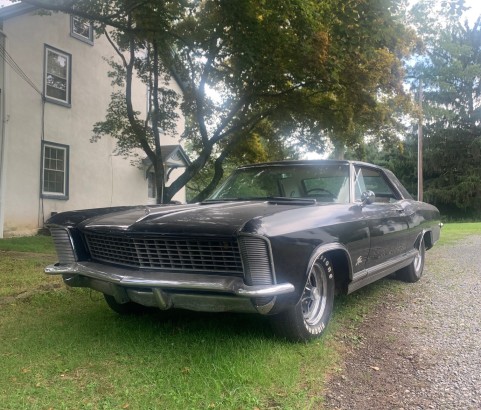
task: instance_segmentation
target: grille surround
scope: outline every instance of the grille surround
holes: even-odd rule
[[[108,263],[142,269],[186,272],[206,272],[218,274],[227,274],[239,276],[243,276],[243,266],[237,240],[230,238],[225,239],[213,238],[168,237],[158,236],[113,235],[87,232],[84,237],[92,259]]]
[[[275,272],[272,260],[272,254],[269,241],[262,237],[254,235],[242,235],[239,239],[239,245],[244,265],[246,283],[250,285],[271,285],[276,283]],[[273,301],[273,297],[265,297],[261,298],[256,298],[254,303],[258,306],[263,306],[267,305]]]
[[[246,282],[251,285],[270,285],[274,283],[272,262],[270,255],[271,251],[268,242],[257,236],[244,235],[240,237],[239,242],[242,259],[244,263]]]
[[[68,229],[62,228],[52,227],[50,229],[50,233],[53,240],[54,244],[60,264],[68,264],[75,263],[77,259],[74,250],[71,238]]]

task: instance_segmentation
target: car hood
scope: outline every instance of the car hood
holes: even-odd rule
[[[239,232],[257,233],[262,224],[262,220],[267,217],[301,208],[311,208],[317,206],[312,203],[283,202],[279,203],[264,201],[235,201],[231,202],[207,203],[188,205],[181,205],[149,207],[139,207],[91,217],[78,225],[81,230],[88,231],[107,232],[111,233],[116,232],[175,235],[192,234],[232,236]]]

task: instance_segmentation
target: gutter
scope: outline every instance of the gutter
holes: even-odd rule
[[[6,6],[0,8],[0,20],[4,20],[21,15],[31,12],[37,9],[38,7],[26,3],[20,2],[22,3],[17,3]]]

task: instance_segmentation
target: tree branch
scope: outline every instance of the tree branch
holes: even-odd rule
[[[126,58],[117,46],[113,41],[110,36],[107,30],[105,29],[103,30],[104,34],[106,37],[108,41],[114,49],[115,51],[121,59],[125,68],[126,66],[127,68],[128,64]]]

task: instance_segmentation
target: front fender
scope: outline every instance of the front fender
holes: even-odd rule
[[[277,313],[289,306],[296,305],[301,298],[306,285],[309,273],[315,263],[321,256],[326,254],[338,257],[340,254],[344,260],[342,264],[332,260],[332,267],[345,266],[346,272],[333,272],[337,275],[345,277],[346,280],[350,280],[352,273],[352,262],[347,248],[341,243],[336,242],[334,243],[313,245],[311,244],[291,244],[287,247],[283,246],[281,250],[274,245],[273,252],[275,262],[276,274],[278,283],[286,282],[293,283],[295,290],[291,294],[278,296],[274,307],[271,313]]]

